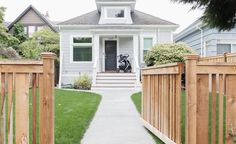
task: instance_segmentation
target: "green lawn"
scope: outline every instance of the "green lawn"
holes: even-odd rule
[[[86,92],[78,92],[65,90],[61,90],[55,89],[55,144],[80,144],[80,142],[93,117],[96,111],[101,100],[101,96],[97,94]],[[30,131],[31,133],[31,122],[32,110],[30,107]],[[30,96],[30,101],[29,105],[32,106],[31,101],[31,94]],[[30,137],[30,144],[31,142],[31,135]],[[37,131],[39,131],[38,128],[37,126]],[[38,141],[37,139],[37,143],[39,143]]]

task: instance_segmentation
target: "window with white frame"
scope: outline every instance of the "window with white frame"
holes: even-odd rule
[[[30,38],[35,31],[36,31],[36,27],[34,26],[28,26],[28,34]]]
[[[27,34],[28,33],[28,29],[25,25],[24,29],[24,33]]]
[[[151,38],[144,38],[143,41],[143,58],[144,60],[145,56],[149,50],[153,47],[153,38],[149,37]]]
[[[226,53],[231,53],[231,44],[217,44],[217,55],[220,55]]]
[[[90,37],[73,37],[73,61],[76,62],[88,62],[92,61],[92,38]]]
[[[107,16],[107,18],[125,18],[125,9],[123,8],[107,8],[106,14]]]

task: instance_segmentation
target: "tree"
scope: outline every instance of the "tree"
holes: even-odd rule
[[[22,23],[18,22],[19,23],[14,24],[13,29],[13,36],[17,38],[20,42],[21,43],[22,43],[28,39],[28,38],[24,31],[24,27]]]
[[[169,44],[158,44],[155,46],[149,51],[148,52],[145,57],[145,63],[149,66],[164,64],[178,62],[182,62],[184,61],[184,57],[186,54],[190,54],[195,53],[192,49],[185,44],[183,43],[171,43]]]
[[[7,29],[4,24],[4,17],[5,9],[7,8],[1,7],[0,8],[0,45],[4,45],[11,46],[19,43],[19,40],[11,35],[12,34],[7,33]]]
[[[222,30],[229,30],[235,27],[236,23],[236,0],[171,0],[173,1],[183,3],[189,3],[193,5],[192,9],[200,8],[204,9],[204,13],[202,17],[203,22],[208,26],[211,28],[217,28],[221,31]]]
[[[52,31],[48,28],[43,28],[43,29],[37,32],[36,32],[32,35],[32,39],[36,40],[44,47],[44,51],[47,52],[52,52],[58,55],[59,55],[59,34]]]

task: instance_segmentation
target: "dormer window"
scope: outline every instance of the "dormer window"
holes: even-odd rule
[[[106,18],[113,19],[124,19],[126,17],[125,14],[125,8],[120,8],[112,7],[108,7],[110,8],[106,8]]]

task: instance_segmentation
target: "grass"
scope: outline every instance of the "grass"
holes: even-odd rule
[[[186,115],[186,95],[185,91],[182,92],[181,105],[181,136],[182,144],[185,144],[185,133]],[[212,125],[212,116],[211,118],[212,112],[212,108],[211,110],[212,104],[212,100],[211,102],[212,97],[210,93],[209,96],[209,116],[208,125],[209,123],[208,132],[209,130],[208,137],[208,143],[212,143],[211,134],[211,130],[213,126]],[[133,96],[131,97],[136,107],[140,114],[141,112],[141,92],[131,95]],[[219,135],[218,129],[219,129],[218,123],[219,121],[219,116],[218,118],[219,112],[219,97],[217,94],[216,99],[216,126],[215,124],[216,130],[216,137],[220,136]],[[225,144],[226,142],[225,135],[226,137],[226,126],[225,128],[226,122],[226,97],[224,97],[224,134],[224,138],[223,143]],[[163,142],[155,136],[150,132],[150,133],[153,137],[155,140],[157,144],[163,144]],[[235,141],[236,140],[236,136],[234,136]],[[216,143],[218,143],[218,141],[216,138]]]
[[[96,111],[101,99],[101,96],[97,94],[86,92],[79,92],[55,89],[55,144],[80,144],[80,142],[93,117]],[[29,113],[30,119],[30,134],[31,132],[31,127],[32,123],[31,121],[32,117],[31,100],[31,93],[30,96],[30,103],[29,101],[30,109],[30,115]],[[37,127],[37,132],[39,131],[39,127]],[[30,144],[31,142],[31,133],[30,135]],[[37,143],[39,143],[38,140],[37,138]]]

